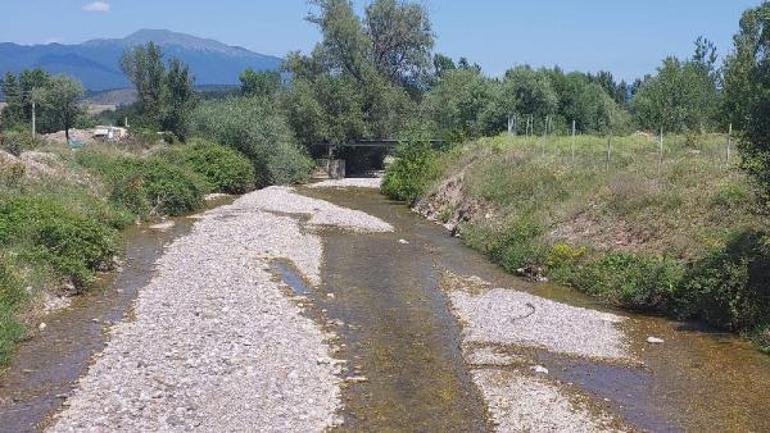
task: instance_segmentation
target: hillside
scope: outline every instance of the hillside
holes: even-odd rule
[[[89,90],[95,91],[128,87],[129,84],[119,67],[119,58],[126,48],[143,44],[152,41],[161,46],[167,58],[174,57],[179,58],[190,66],[199,85],[224,84],[237,84],[239,74],[245,69],[250,67],[256,70],[274,70],[278,68],[282,60],[277,57],[255,53],[244,48],[226,45],[217,41],[164,30],[141,30],[121,39],[97,39],[74,45],[51,44],[26,46],[8,42],[0,43],[0,74],[11,72],[17,73],[26,68],[40,67],[54,73],[64,73],[79,78]]]

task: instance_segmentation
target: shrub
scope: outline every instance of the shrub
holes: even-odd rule
[[[269,99],[253,97],[233,97],[225,100],[207,101],[203,103],[194,111],[192,124],[194,134],[235,149],[247,156],[254,166],[256,173],[258,186],[265,186],[273,184],[286,184],[304,181],[308,178],[313,165],[306,153],[296,142],[283,116],[276,111]]]
[[[734,235],[725,247],[713,252],[695,263],[690,271],[687,284],[682,288],[679,298],[680,313],[688,317],[699,317],[714,325],[736,331],[751,331],[758,327],[770,326],[770,251],[765,232],[745,231]]]
[[[388,196],[397,200],[412,202],[420,196],[440,174],[438,169],[436,152],[432,148],[430,142],[424,141],[415,141],[401,144],[398,148],[395,161],[387,169],[381,190]]]
[[[242,154],[236,150],[203,140],[193,140],[190,144],[177,146],[165,154],[164,158],[172,162],[178,162],[187,166],[193,171],[204,177],[213,191],[235,194],[242,194],[253,188],[255,184],[255,174],[253,164]]]
[[[24,336],[24,330],[20,323],[16,320],[16,314],[18,307],[26,298],[26,294],[22,286],[22,282],[9,263],[6,258],[0,255],[0,365],[6,364],[9,360],[13,350],[14,343]]]
[[[19,245],[21,258],[52,269],[56,275],[69,279],[79,287],[83,287],[92,280],[96,270],[108,268],[117,250],[118,231],[105,221],[96,219],[91,215],[80,214],[70,203],[48,196],[26,195],[4,197],[0,204],[0,247],[8,248]]]
[[[24,150],[31,150],[39,147],[41,143],[40,140],[33,138],[28,130],[10,130],[0,134],[0,149],[4,150],[18,157]]]
[[[128,209],[138,216],[143,218],[158,215],[178,215],[193,211],[201,207],[203,194],[206,190],[205,180],[191,171],[158,157],[143,159],[126,156],[118,156],[96,151],[86,151],[78,154],[78,162],[85,167],[93,170],[103,176],[112,189],[110,197],[113,202]]]
[[[665,311],[669,310],[676,291],[683,279],[684,269],[681,263],[671,258],[619,252],[609,252],[583,264],[574,266],[559,275],[561,281],[592,295],[599,296],[616,305],[631,309],[647,311]]]

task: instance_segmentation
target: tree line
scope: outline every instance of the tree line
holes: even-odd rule
[[[622,134],[637,131],[695,134],[726,130],[730,124],[744,138],[743,151],[753,173],[770,172],[768,109],[769,75],[766,55],[770,2],[744,12],[731,54],[720,64],[714,44],[702,37],[697,39],[691,58],[666,57],[656,72],[630,83],[616,80],[610,72],[567,72],[558,67],[534,68],[524,65],[511,68],[501,77],[487,77],[480,66],[463,57],[456,61],[434,51],[435,36],[429,14],[423,5],[414,1],[373,0],[359,17],[350,0],[312,0],[308,21],[319,28],[322,38],[310,53],[292,52],[286,58],[281,73],[244,70],[240,98],[252,98],[265,105],[288,126],[295,140],[307,148],[318,143],[338,144],[364,138],[396,138],[419,135],[456,142],[506,131],[521,134],[565,134],[574,131],[585,134]],[[175,59],[164,60],[160,48],[151,43],[126,51],[120,65],[138,91],[138,102],[127,111],[134,122],[145,128],[171,132],[182,141],[190,135],[200,98],[194,90],[194,78],[185,64]],[[0,84],[9,105],[3,110],[3,125],[29,124],[32,102],[40,103],[40,131],[71,128],[81,113],[75,103],[84,93],[75,81],[37,70],[5,75]]]

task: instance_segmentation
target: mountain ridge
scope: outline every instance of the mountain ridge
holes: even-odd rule
[[[9,72],[17,73],[28,68],[40,67],[52,73],[64,73],[80,79],[88,90],[96,91],[128,87],[130,83],[119,68],[119,60],[125,49],[152,41],[162,48],[166,59],[177,58],[188,64],[199,85],[237,85],[240,73],[247,68],[258,70],[278,70],[282,62],[282,58],[254,52],[239,46],[231,46],[215,40],[162,29],[141,29],[123,38],[115,39],[94,39],[78,44],[62,44],[58,43],[31,45],[22,45],[11,42],[0,42],[0,75]]]

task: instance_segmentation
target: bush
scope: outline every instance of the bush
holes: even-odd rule
[[[766,232],[748,231],[735,234],[725,247],[713,252],[703,259],[696,262],[690,271],[688,281],[680,293],[679,301],[681,313],[688,317],[698,317],[714,325],[736,331],[752,332],[756,327],[770,327],[770,251]]]
[[[12,131],[7,131],[0,134],[0,149],[4,150],[18,157],[24,150],[32,150],[40,146],[41,144],[40,140],[33,138],[30,132],[25,130],[10,130]]]
[[[252,97],[233,97],[225,100],[207,101],[201,104],[194,112],[192,122],[194,134],[240,151],[251,161],[255,169],[258,186],[266,186],[274,184],[289,184],[303,181],[308,179],[313,166],[305,151],[297,144],[285,119],[273,106],[269,99]]]
[[[213,191],[234,194],[242,194],[254,188],[256,179],[253,165],[245,156],[236,150],[203,140],[194,140],[188,145],[176,146],[163,155],[165,159],[185,165],[205,179]]]
[[[110,197],[113,202],[128,209],[136,215],[143,218],[159,215],[179,215],[199,209],[203,202],[202,197],[207,188],[205,180],[194,173],[159,157],[142,159],[122,155],[118,156],[96,151],[85,151],[78,154],[78,162],[85,167],[99,173],[111,187],[112,191]]]
[[[382,186],[382,191],[391,198],[398,200],[412,202],[425,192],[432,182],[439,177],[436,152],[432,148],[430,142],[424,141],[416,141],[400,145],[396,154],[396,161],[390,165],[386,171]]]
[[[14,246],[20,246],[22,258],[52,269],[56,275],[69,279],[80,288],[92,281],[95,270],[108,268],[117,252],[118,231],[103,220],[95,219],[93,215],[85,215],[78,212],[71,203],[48,196],[23,195],[4,197],[0,204],[0,247],[10,248]]]
[[[613,304],[635,310],[658,312],[670,311],[677,289],[683,280],[684,268],[680,262],[669,258],[619,252],[610,252],[578,265],[569,265],[565,268],[554,269],[559,281],[570,285],[589,294],[601,297]]]
[[[22,286],[22,282],[5,257],[0,254],[0,365],[6,364],[9,360],[13,350],[14,343],[24,336],[24,329],[16,319],[16,314],[18,307],[26,298],[26,294]]]

